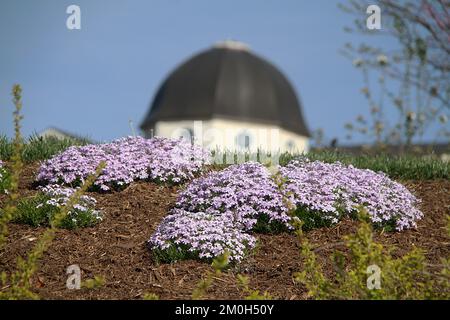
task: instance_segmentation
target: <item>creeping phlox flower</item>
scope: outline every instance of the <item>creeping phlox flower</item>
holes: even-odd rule
[[[401,184],[391,180],[383,173],[365,169],[359,169],[350,165],[346,166],[338,162],[330,164],[318,161],[310,161],[306,159],[292,161],[285,167],[280,167],[280,173],[285,180],[284,192],[292,204],[322,215],[322,217],[336,223],[345,214],[353,213],[357,205],[365,205],[370,218],[374,224],[383,225],[390,223],[395,223],[395,227],[398,231],[416,226],[416,221],[422,218],[423,214],[417,207],[419,200],[413,195]]]
[[[128,184],[135,180],[148,179],[163,182],[179,183],[193,178],[195,174],[201,171],[203,165],[209,161],[209,153],[201,147],[191,144],[182,139],[176,140],[157,137],[150,139],[139,137],[125,137],[114,141],[110,143],[81,146],[72,146],[60,154],[44,162],[39,170],[37,180],[42,182],[73,185],[81,184],[89,175],[94,173],[96,168],[101,161],[106,161],[106,166],[94,184],[104,190]]]
[[[203,212],[213,215],[217,215],[226,214],[233,218],[234,222],[241,225],[246,230],[251,230],[259,218],[263,215],[267,216],[269,223],[274,221],[282,223],[289,228],[289,222],[290,218],[287,214],[287,210],[283,203],[283,198],[266,167],[256,162],[248,162],[243,164],[233,165],[221,171],[213,172],[206,176],[197,179],[188,185],[186,189],[181,192],[177,200],[176,206],[190,212]]]
[[[76,189],[72,188],[67,188],[56,185],[50,185],[39,188],[42,193],[49,197],[45,204],[53,206],[59,208],[66,205],[70,197],[75,193]],[[82,212],[84,213],[88,213],[95,219],[101,221],[103,218],[101,211],[94,209],[97,202],[95,198],[86,195],[82,195],[77,203],[73,207],[73,208],[68,214],[72,221],[76,223],[78,214]],[[36,207],[38,208],[44,205],[44,203],[40,203]]]
[[[162,250],[166,250],[173,246],[177,250],[183,250],[183,248],[200,258],[214,258],[228,251],[230,254],[230,261],[240,261],[244,256],[246,251],[254,247],[256,242],[255,238],[236,226],[231,217],[224,215],[214,215],[201,212],[188,212],[177,208],[172,210],[171,214],[166,217],[149,240],[150,247]]]
[[[266,168],[258,163],[250,162],[231,166],[224,170],[217,172],[213,172],[206,176],[193,180],[179,196],[175,207],[162,222],[149,241],[150,247],[154,249],[167,250],[173,246],[178,250],[185,248],[194,253],[200,258],[212,258],[223,254],[227,249],[230,253],[230,260],[239,261],[244,257],[244,253],[255,246],[255,239],[249,233],[262,215],[267,218],[268,223],[275,222],[281,223],[290,228],[289,222],[290,218],[284,205],[282,197]]]

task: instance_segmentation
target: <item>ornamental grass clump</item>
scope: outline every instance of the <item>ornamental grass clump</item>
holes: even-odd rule
[[[19,223],[28,224],[34,226],[49,226],[54,216],[66,205],[77,189],[61,187],[57,185],[50,185],[41,188],[37,195],[27,198],[21,199],[17,206],[17,213],[13,221]],[[97,201],[92,197],[83,194],[79,199],[67,213],[59,227],[69,229],[73,229],[81,227],[90,227],[101,221],[103,218],[101,211],[95,209]]]
[[[384,228],[388,230],[400,230],[416,227],[416,222],[424,216],[418,208],[419,200],[413,195],[401,184],[391,180],[383,173],[365,169],[358,169],[351,165],[346,166],[338,162],[329,164],[319,161],[310,161],[306,159],[292,160],[286,167],[280,167],[280,174],[284,182],[283,191],[288,199],[295,207],[295,213],[304,223],[305,229],[334,224],[346,216],[354,217],[358,206],[363,205],[367,209],[370,219],[375,226]]]
[[[241,228],[247,231],[256,231],[267,232],[290,228],[289,217],[280,192],[266,167],[256,162],[247,162],[242,164],[233,165],[221,171],[213,172],[206,176],[194,180],[180,193],[175,206],[190,212],[203,212],[213,215],[227,215]]]
[[[191,179],[202,170],[204,164],[209,162],[209,155],[207,151],[200,147],[189,143],[181,139],[176,140],[157,137],[150,139],[139,137],[125,137],[109,143],[70,147],[60,154],[44,162],[39,169],[37,180],[44,183],[62,184],[72,186],[80,185],[87,177],[94,172],[98,164],[102,161],[106,162],[106,166],[94,184],[98,188],[105,191],[112,189],[119,189],[136,180],[148,180],[178,184]]]

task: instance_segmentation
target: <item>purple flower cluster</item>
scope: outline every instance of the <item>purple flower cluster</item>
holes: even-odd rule
[[[152,248],[157,248],[160,250],[166,250],[174,246],[175,250],[181,250],[184,246],[191,253],[205,259],[213,258],[222,254],[227,250],[230,254],[230,261],[240,261],[245,255],[246,251],[254,247],[256,242],[254,237],[246,233],[235,225],[232,218],[225,215],[214,215],[201,212],[190,212],[175,208],[171,212],[171,214],[166,217],[152,236],[149,241]]]
[[[57,185],[49,185],[41,188],[39,190],[49,198],[45,202],[45,204],[59,208],[66,205],[70,198],[77,189],[61,187]],[[68,217],[75,223],[77,223],[77,217],[79,213],[87,213],[92,216],[93,219],[101,221],[103,218],[101,211],[94,209],[97,202],[95,198],[86,195],[82,195],[79,201],[74,205],[72,210],[68,212]],[[37,208],[38,208],[44,205],[44,203],[37,204]]]
[[[203,212],[213,215],[217,215],[226,214],[233,218],[234,222],[240,225],[246,230],[251,230],[254,226],[259,218],[264,215],[268,218],[268,222],[279,222],[284,224],[289,228],[289,222],[290,218],[287,214],[287,210],[283,203],[283,198],[277,186],[272,179],[268,170],[261,164],[254,162],[247,162],[243,164],[233,165],[221,171],[213,172],[206,176],[197,179],[193,181],[180,193],[176,203],[177,207],[190,212]]]
[[[206,176],[194,180],[179,195],[176,206],[162,222],[149,241],[150,247],[165,251],[172,246],[179,247],[188,247],[189,251],[197,253],[199,258],[212,258],[224,253],[226,249],[230,253],[230,261],[240,261],[244,256],[245,251],[254,247],[256,241],[249,233],[263,215],[266,219],[268,224],[276,222],[290,228],[289,222],[290,218],[287,214],[287,210],[283,204],[283,198],[265,166],[258,163],[250,162],[231,166],[219,172],[213,172]]]
[[[390,179],[383,173],[379,173],[366,169],[359,169],[352,166],[346,166],[338,162],[330,164],[316,161],[303,160],[292,160],[286,167],[280,167],[280,174],[285,180],[284,193],[292,204],[320,214],[334,224],[341,219],[343,215],[353,213],[358,205],[364,205],[373,223],[379,225],[394,223],[398,231],[409,228],[416,227],[416,221],[422,218],[423,214],[417,207],[419,200],[402,185]]]
[[[102,160],[108,164],[94,184],[104,190],[108,190],[128,184],[135,180],[149,179],[160,182],[180,183],[191,179],[202,170],[203,164],[209,162],[209,153],[200,147],[191,144],[182,139],[176,140],[157,137],[150,139],[139,137],[125,137],[109,143],[88,145],[84,146],[72,146],[60,154],[44,162],[39,169],[37,180],[46,183],[52,183],[70,185],[77,185],[83,182],[89,175],[94,173],[96,168]]]

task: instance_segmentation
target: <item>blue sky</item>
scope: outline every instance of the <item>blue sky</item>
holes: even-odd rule
[[[81,135],[86,135],[98,141],[108,140],[130,134],[129,119],[138,126],[146,113],[157,88],[170,71],[193,54],[209,47],[217,41],[230,38],[248,43],[253,51],[277,65],[291,81],[302,101],[306,120],[311,129],[322,127],[328,137],[337,137],[343,143],[345,134],[343,127],[346,122],[367,109],[367,104],[359,91],[362,85],[361,73],[354,69],[350,61],[337,52],[348,41],[359,42],[365,39],[361,36],[353,36],[343,32],[343,27],[351,25],[353,17],[337,9],[338,1],[261,0],[152,0],[148,1],[52,0],[29,1],[23,0],[1,0],[0,6],[0,133],[12,134],[11,113],[13,109],[10,93],[12,84],[21,83],[24,91],[24,135],[53,126]],[[66,9],[71,3],[81,7],[81,30],[67,30],[66,25]]]

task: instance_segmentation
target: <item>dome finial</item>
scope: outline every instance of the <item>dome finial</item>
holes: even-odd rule
[[[214,47],[219,48],[224,48],[233,50],[237,50],[250,51],[250,46],[245,43],[238,41],[230,39],[227,39],[227,40],[216,42],[218,43],[215,43]]]

